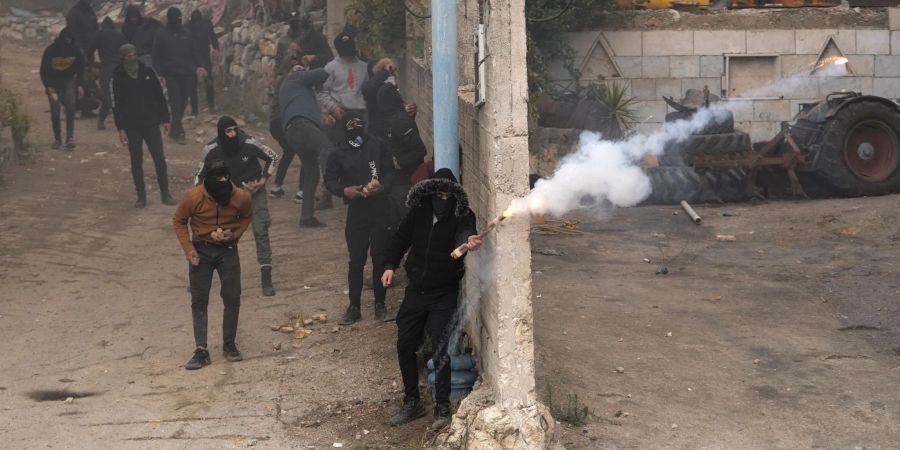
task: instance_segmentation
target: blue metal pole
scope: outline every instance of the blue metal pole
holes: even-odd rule
[[[456,0],[431,0],[432,24],[432,57],[433,89],[434,151],[435,169],[450,168],[459,179],[458,120],[457,37],[456,14]]]

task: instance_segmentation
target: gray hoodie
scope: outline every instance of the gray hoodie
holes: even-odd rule
[[[366,106],[362,91],[363,84],[368,78],[368,64],[355,57],[350,63],[341,58],[336,58],[327,64],[323,69],[329,74],[329,78],[324,84],[319,99],[324,109],[330,113],[337,107],[347,110],[364,110]]]
[[[282,82],[278,93],[278,102],[280,106],[282,126],[286,127],[291,120],[297,117],[303,117],[320,126],[321,111],[318,104],[314,87],[326,81],[328,75],[324,69],[314,69],[307,71],[301,71],[289,73]]]

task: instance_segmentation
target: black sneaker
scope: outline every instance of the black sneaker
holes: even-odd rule
[[[312,217],[305,219],[301,219],[299,222],[299,227],[304,228],[317,228],[326,227],[326,224],[320,221],[314,217]]]
[[[452,411],[449,404],[439,404],[435,406],[433,415],[435,419],[430,427],[431,431],[437,431],[442,429],[451,424],[452,416]]]
[[[223,344],[223,353],[227,360],[231,362],[235,362],[243,360],[242,355],[238,349],[237,350],[236,344],[232,343],[233,344]]]
[[[142,209],[140,208],[145,208],[147,204],[145,199],[140,199],[140,198],[134,203],[134,207],[137,208]]]
[[[51,149],[57,150],[55,149],[60,149],[62,145],[62,143],[60,139],[55,139],[53,144],[51,144]]]
[[[161,194],[161,200],[164,205],[173,206],[177,204],[177,202],[170,194],[166,193],[165,194]]]
[[[210,356],[208,350],[199,348],[195,350],[195,351],[193,356],[185,366],[186,370],[196,370],[211,364]]]
[[[395,319],[389,313],[384,303],[375,303],[375,316],[376,320],[384,322],[389,322]]]
[[[338,323],[340,325],[350,325],[357,322],[361,320],[361,313],[359,307],[349,306],[346,311],[342,318]]]
[[[278,186],[279,187],[274,187],[269,190],[268,194],[269,198],[278,199],[276,198],[281,198],[285,195],[285,191],[282,187]]]
[[[73,138],[69,138],[66,140],[65,149],[68,151],[74,150],[77,147]]]
[[[389,423],[390,426],[398,426],[407,423],[424,416],[425,414],[425,408],[420,398],[413,398],[411,399],[405,399],[403,404],[398,412],[390,418]]]

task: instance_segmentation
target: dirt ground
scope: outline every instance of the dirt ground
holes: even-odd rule
[[[874,198],[792,202],[696,208],[705,221],[697,227],[678,208],[650,206],[617,211],[607,218],[578,217],[580,236],[533,234],[534,302],[538,385],[545,396],[550,387],[558,397],[571,392],[592,412],[585,427],[563,427],[562,443],[568,448],[710,448],[773,449],[778,448],[879,449],[898,448],[900,441],[900,395],[894,387],[900,382],[900,289],[898,285],[898,196]],[[719,240],[718,235],[733,236],[733,241]],[[655,274],[665,265],[669,274]]]
[[[4,45],[2,79],[22,94],[35,121],[30,140],[37,146],[37,161],[8,170],[0,195],[0,277],[3,289],[0,293],[0,439],[3,448],[333,448],[414,448],[428,442],[426,419],[392,430],[383,424],[399,404],[400,382],[394,355],[395,325],[373,322],[370,297],[364,297],[364,322],[348,328],[332,324],[346,305],[342,206],[320,215],[329,227],[310,231],[297,229],[298,206],[289,199],[270,200],[277,296],[261,297],[252,238],[240,243],[244,261],[244,291],[238,343],[246,359],[238,364],[225,362],[216,343],[222,311],[212,290],[210,327],[213,365],[190,373],[182,368],[193,350],[185,262],[171,228],[172,208],[160,205],[149,159],[145,158],[150,205],[136,211],[126,151],[116,143],[114,131],[96,132],[94,119],[76,121],[78,148],[72,153],[52,150],[46,102],[37,81],[38,51]],[[615,211],[602,218],[576,214],[578,235],[532,233],[537,383],[543,398],[552,387],[557,398],[571,392],[592,411],[584,427],[560,427],[559,442],[568,448],[896,448],[900,438],[900,337],[897,266],[897,196],[879,198],[697,208],[705,222],[695,227],[672,207],[646,207]],[[186,190],[201,147],[196,141],[185,147],[167,143],[166,150],[174,193]],[[295,345],[289,336],[268,329],[296,313],[329,315],[329,322]],[[75,401],[34,399],[35,391],[63,391]],[[210,115],[188,124],[189,143]],[[717,235],[734,235],[734,241],[717,241]],[[214,129],[205,122],[203,141]],[[655,275],[662,263],[669,274]],[[294,166],[287,180],[297,179]]]

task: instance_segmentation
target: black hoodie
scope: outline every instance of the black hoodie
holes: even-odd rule
[[[378,93],[377,98],[377,103],[380,109],[376,114],[386,119],[387,141],[393,156],[399,168],[395,176],[395,183],[403,185],[409,185],[412,174],[423,161],[428,152],[420,136],[419,130],[415,121],[405,110],[403,101],[396,87],[389,83],[384,83]]]
[[[133,78],[127,74],[123,65],[119,65],[114,69],[111,85],[111,104],[117,129],[142,129],[170,122],[169,108],[157,75],[152,69],[139,62],[139,67],[137,77]]]
[[[84,52],[87,51],[93,39],[95,34],[99,29],[96,14],[91,5],[89,0],[79,0],[79,2],[68,11],[66,18],[66,27],[69,28],[74,36],[76,45]]]
[[[121,29],[126,38],[129,42],[134,44],[135,35],[138,30],[143,24],[144,20],[138,6],[130,3],[125,10],[125,21],[123,24]]]
[[[163,28],[163,24],[158,20],[149,17],[143,19],[141,24],[135,31],[133,37],[133,43],[136,47],[139,56],[151,55],[153,51],[154,42],[157,33]]]
[[[99,55],[100,62],[104,66],[113,66],[117,65],[121,62],[120,47],[125,44],[127,40],[124,34],[115,29],[112,19],[105,17],[102,23],[102,28],[95,36],[86,59],[93,61],[95,50]]]
[[[393,165],[389,149],[381,139],[375,136],[362,134],[363,141],[361,145],[357,147],[351,145],[346,139],[342,140],[338,148],[329,155],[325,170],[324,181],[325,187],[334,195],[344,198],[345,203],[351,204],[362,202],[384,201],[386,197],[384,192],[372,197],[350,200],[344,197],[343,191],[345,187],[354,186],[364,186],[373,178],[378,178],[380,182],[385,188],[389,188],[392,182]],[[341,129],[345,129],[347,120],[359,116],[353,112],[348,112],[342,119]]]
[[[175,24],[176,16],[182,13],[173,7],[167,12],[168,24],[157,32],[153,45],[152,57],[154,69],[163,77],[176,76],[192,76],[198,66],[195,47],[192,43],[191,36],[184,24]]]
[[[75,80],[80,84],[83,76],[84,64],[83,55],[74,42],[74,37],[68,28],[64,28],[51,45],[46,48],[43,54],[40,70],[41,79],[44,86],[56,89],[61,89],[70,81]]]
[[[203,151],[201,167],[195,179],[195,185],[205,178],[206,163],[216,160],[221,160],[225,162],[231,176],[231,180],[239,187],[245,182],[256,181],[264,175],[269,178],[277,170],[278,156],[272,149],[239,129],[237,138],[238,142],[237,151],[228,151],[220,145],[218,137],[205,146]],[[224,135],[224,121],[220,119],[217,129],[217,135]],[[265,163],[264,167],[260,168],[260,159]]]
[[[210,54],[210,46],[215,49],[219,49],[219,44],[211,21],[203,16],[199,10],[194,10],[191,15],[191,19],[188,21],[187,26],[191,36],[191,40],[194,46],[194,51],[197,58],[197,65],[205,68],[208,72],[211,71],[212,65]]]
[[[455,248],[467,241],[468,237],[477,233],[474,214],[468,205],[468,198],[462,187],[450,173],[447,178],[440,178],[443,169],[432,178],[421,182],[411,188],[406,204],[411,210],[402,221],[393,237],[385,259],[385,268],[393,270],[398,267],[408,249],[405,266],[409,279],[410,287],[418,292],[445,292],[457,289],[465,271],[464,257],[455,260],[450,255]],[[435,220],[431,199],[438,192],[448,192],[455,206],[451,215],[440,220]]]

